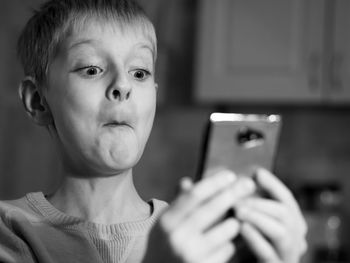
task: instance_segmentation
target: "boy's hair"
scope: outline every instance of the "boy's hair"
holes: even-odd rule
[[[156,37],[154,28],[152,24],[141,7],[133,0],[52,0],[42,5],[38,12],[37,10],[28,22],[19,38],[17,46],[17,52],[23,67],[25,75],[34,77],[38,83],[42,84],[45,80],[50,63],[55,56],[59,48],[60,43],[77,27],[84,25],[85,22],[92,18],[97,19],[102,22],[115,21],[122,27],[129,25],[136,25],[140,26],[150,39],[154,49],[154,61],[156,58]]]

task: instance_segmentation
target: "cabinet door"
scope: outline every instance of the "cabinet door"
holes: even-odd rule
[[[332,53],[330,54],[329,65],[329,69],[328,94],[331,101],[337,103],[341,103],[350,102],[350,15],[350,0],[338,0],[333,2],[336,4],[335,11],[334,44],[332,42]]]
[[[324,0],[263,0],[200,0],[200,12],[197,63],[196,68],[197,76],[195,96],[201,102],[233,102],[237,103],[256,102],[262,103],[269,102],[281,103],[296,102],[319,102],[322,96],[321,87],[322,62],[324,9]]]

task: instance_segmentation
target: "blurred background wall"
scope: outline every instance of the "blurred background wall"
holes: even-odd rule
[[[334,181],[342,187],[341,213],[345,223],[344,237],[349,234],[350,207],[346,204],[350,203],[350,102],[330,103],[324,100],[313,102],[295,100],[291,103],[285,100],[271,102],[244,100],[238,102],[202,99],[199,91],[195,89],[199,66],[196,60],[202,45],[198,30],[203,22],[201,5],[206,1],[196,0],[140,0],[155,24],[158,33],[159,53],[157,78],[160,85],[158,109],[153,131],[146,149],[143,158],[135,170],[136,183],[142,195],[146,199],[154,197],[170,201],[174,196],[179,178],[194,175],[198,165],[202,134],[209,113],[215,110],[254,113],[281,113],[283,117],[283,125],[278,156],[276,162],[276,173],[299,197],[306,185],[317,185]],[[16,39],[32,11],[42,0],[10,0],[1,2],[0,15],[0,172],[0,199],[17,198],[30,191],[53,191],[60,180],[60,165],[49,137],[43,128],[35,126],[27,117],[17,96],[17,86],[23,74],[15,55]],[[265,1],[267,5],[275,1]],[[346,237],[343,242],[348,246]]]

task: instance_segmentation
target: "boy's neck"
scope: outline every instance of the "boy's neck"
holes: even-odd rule
[[[141,198],[138,194],[133,183],[132,169],[123,173],[112,177],[104,178],[100,178],[86,179],[69,176],[65,176],[63,182],[58,190],[52,195],[48,197],[48,201],[59,210],[71,216],[79,217],[91,222],[103,224],[113,224],[123,222],[134,221],[147,218],[151,214],[150,206],[145,202]]]

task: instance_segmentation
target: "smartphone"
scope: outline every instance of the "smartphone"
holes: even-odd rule
[[[276,114],[268,115],[228,113],[211,113],[204,138],[202,154],[196,180],[199,180],[209,175],[208,169],[226,168],[232,170],[239,176],[252,176],[254,168],[258,166],[263,167],[269,170],[273,169],[274,162],[281,126],[281,116]],[[228,262],[232,263],[257,263],[257,259],[240,235],[234,241],[236,248],[235,256]],[[227,212],[226,217],[234,216],[235,210],[231,209]],[[268,198],[268,195],[258,189],[256,194]]]
[[[204,139],[203,149],[197,176],[198,180],[208,175],[207,171],[210,169],[225,168],[232,170],[239,176],[251,175],[254,168],[258,166],[263,167],[269,170],[273,170],[274,161],[280,132],[281,126],[281,116],[276,114],[266,115],[254,114],[222,113],[216,112],[210,115],[209,121]]]

